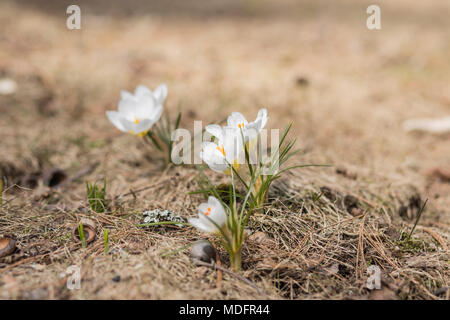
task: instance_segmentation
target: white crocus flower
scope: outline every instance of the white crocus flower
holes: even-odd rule
[[[248,149],[250,160],[252,164],[256,163],[257,155],[257,139],[268,120],[267,111],[264,107],[258,111],[257,117],[254,121],[249,123],[246,119],[242,114],[238,112],[234,112],[228,117],[227,122],[228,126],[238,131],[242,139],[242,135],[244,136],[244,140]]]
[[[153,91],[142,85],[138,86],[133,94],[126,91],[121,91],[121,99],[118,105],[118,111],[107,111],[106,114],[108,118],[119,130],[141,136],[144,136],[160,118],[163,110],[163,103],[167,95],[167,88],[165,84],[162,84]]]
[[[249,123],[246,119],[242,114],[238,112],[234,112],[228,117],[227,122],[228,127],[234,128],[239,131],[242,129],[242,131],[247,142],[251,135],[252,138],[258,135],[265,126],[268,119],[267,114],[267,110],[264,108],[258,111],[257,117],[255,121]]]
[[[231,165],[236,169],[243,159],[239,159],[243,156],[243,145],[242,138],[239,132],[233,128],[227,127],[222,128],[218,125],[208,125],[205,130],[215,137],[215,142],[203,142],[200,154],[201,159],[206,162],[211,169],[217,172],[225,173],[229,173]]]
[[[220,232],[217,227],[218,225],[221,229],[227,220],[227,216],[224,209],[222,205],[218,199],[212,196],[210,196],[207,203],[203,203],[199,205],[198,210],[198,218],[189,218],[188,220],[191,225],[203,231],[211,233],[216,232]]]

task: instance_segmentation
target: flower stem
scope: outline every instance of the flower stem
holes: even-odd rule
[[[259,212],[263,212],[264,205],[267,203],[268,199],[268,189],[261,189],[263,188],[262,184],[261,177],[258,177],[253,187],[252,188],[252,192],[255,200],[253,204],[255,209]]]
[[[159,135],[160,131],[154,134],[149,131],[147,135],[147,136],[149,140],[146,141],[151,142],[152,142],[155,147],[162,152],[164,161],[166,167],[172,162],[171,159],[171,149],[170,144]]]
[[[240,247],[237,251],[230,255],[230,259],[231,269],[236,272],[240,271],[242,266],[241,253],[241,249]]]

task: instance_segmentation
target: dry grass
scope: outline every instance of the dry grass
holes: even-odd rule
[[[450,188],[448,182],[430,179],[425,173],[432,168],[450,166],[449,137],[406,135],[400,125],[407,118],[449,115],[450,97],[448,90],[450,66],[448,3],[443,1],[417,2],[413,9],[408,1],[382,2],[383,30],[372,33],[365,28],[365,2],[283,1],[276,6],[268,3],[217,1],[202,10],[173,10],[185,2],[174,1],[174,9],[157,4],[136,12],[88,7],[80,32],[65,30],[65,13],[19,1],[22,5],[7,1],[0,3],[0,74],[16,80],[20,90],[12,96],[0,96],[0,175],[8,183],[0,213],[0,234],[13,234],[19,246],[15,254],[0,259],[0,298],[110,299],[265,299],[448,299],[450,272],[448,263]],[[156,208],[170,209],[185,217],[194,216],[201,197],[187,194],[196,188],[194,167],[175,167],[164,169],[156,154],[141,141],[112,128],[103,111],[115,108],[121,88],[133,89],[139,82],[153,87],[164,80],[170,87],[166,108],[174,112],[180,105],[184,112],[183,127],[191,128],[193,120],[215,121],[238,109],[251,118],[262,104],[269,109],[269,127],[276,128],[292,122],[302,153],[294,161],[302,163],[332,163],[334,167],[296,170],[272,187],[267,211],[253,215],[243,253],[244,270],[240,273],[265,292],[264,296],[242,280],[225,273],[218,289],[218,272],[191,264],[188,249],[167,256],[163,255],[205,236],[187,227],[137,228],[143,211]],[[106,176],[111,210],[102,214],[91,212],[87,204],[84,180],[101,182]],[[70,238],[72,228],[83,216],[97,221],[97,240],[84,249]],[[63,273],[70,264],[82,265],[82,290],[67,290]],[[369,264],[379,265],[383,273],[383,290],[371,292],[364,287]],[[58,188],[48,188],[48,177],[54,167],[64,169],[70,180]],[[412,239],[406,239],[423,202],[430,199]],[[110,230],[110,254],[103,253],[102,229]],[[227,255],[220,250],[221,265],[227,266]],[[226,178],[214,176],[218,184]],[[111,280],[119,274],[120,282]]]

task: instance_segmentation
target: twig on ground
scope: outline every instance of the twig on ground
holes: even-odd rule
[[[167,179],[160,181],[145,187],[135,190],[131,190],[131,191],[124,194],[118,195],[113,198],[113,200],[117,200],[118,199],[126,196],[133,195],[135,196],[136,194],[137,193],[153,188],[167,181]]]
[[[426,227],[422,227],[423,230],[428,233],[441,245],[444,250],[444,251],[448,252],[448,247],[442,238],[434,231]]]

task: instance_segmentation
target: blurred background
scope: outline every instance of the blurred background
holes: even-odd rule
[[[241,1],[219,0],[121,1],[3,0],[0,5],[0,78],[12,80],[16,85],[15,89],[0,96],[0,133],[2,149],[1,161],[22,170],[47,162],[70,169],[91,158],[100,159],[106,170],[123,168],[122,162],[141,162],[130,149],[139,151],[142,146],[132,137],[116,130],[105,117],[105,110],[116,110],[120,89],[133,90],[139,83],[153,88],[164,81],[170,90],[165,108],[174,115],[179,107],[184,113],[183,126],[190,129],[194,120],[215,121],[223,119],[232,111],[241,111],[249,119],[255,118],[258,108],[267,107],[269,114],[268,128],[282,128],[291,122],[305,161],[346,166],[369,176],[381,175],[394,180],[409,181],[426,188],[429,169],[450,166],[450,145],[448,136],[408,134],[402,128],[402,121],[417,117],[441,117],[450,115],[450,2],[446,0],[414,1],[409,0],[377,1],[381,9],[381,30],[368,30],[366,9],[373,1],[349,0],[336,1],[312,0],[247,0]],[[68,30],[66,9],[72,3],[81,7],[81,30]],[[443,183],[434,193],[445,195],[440,201],[448,201],[449,187]]]

